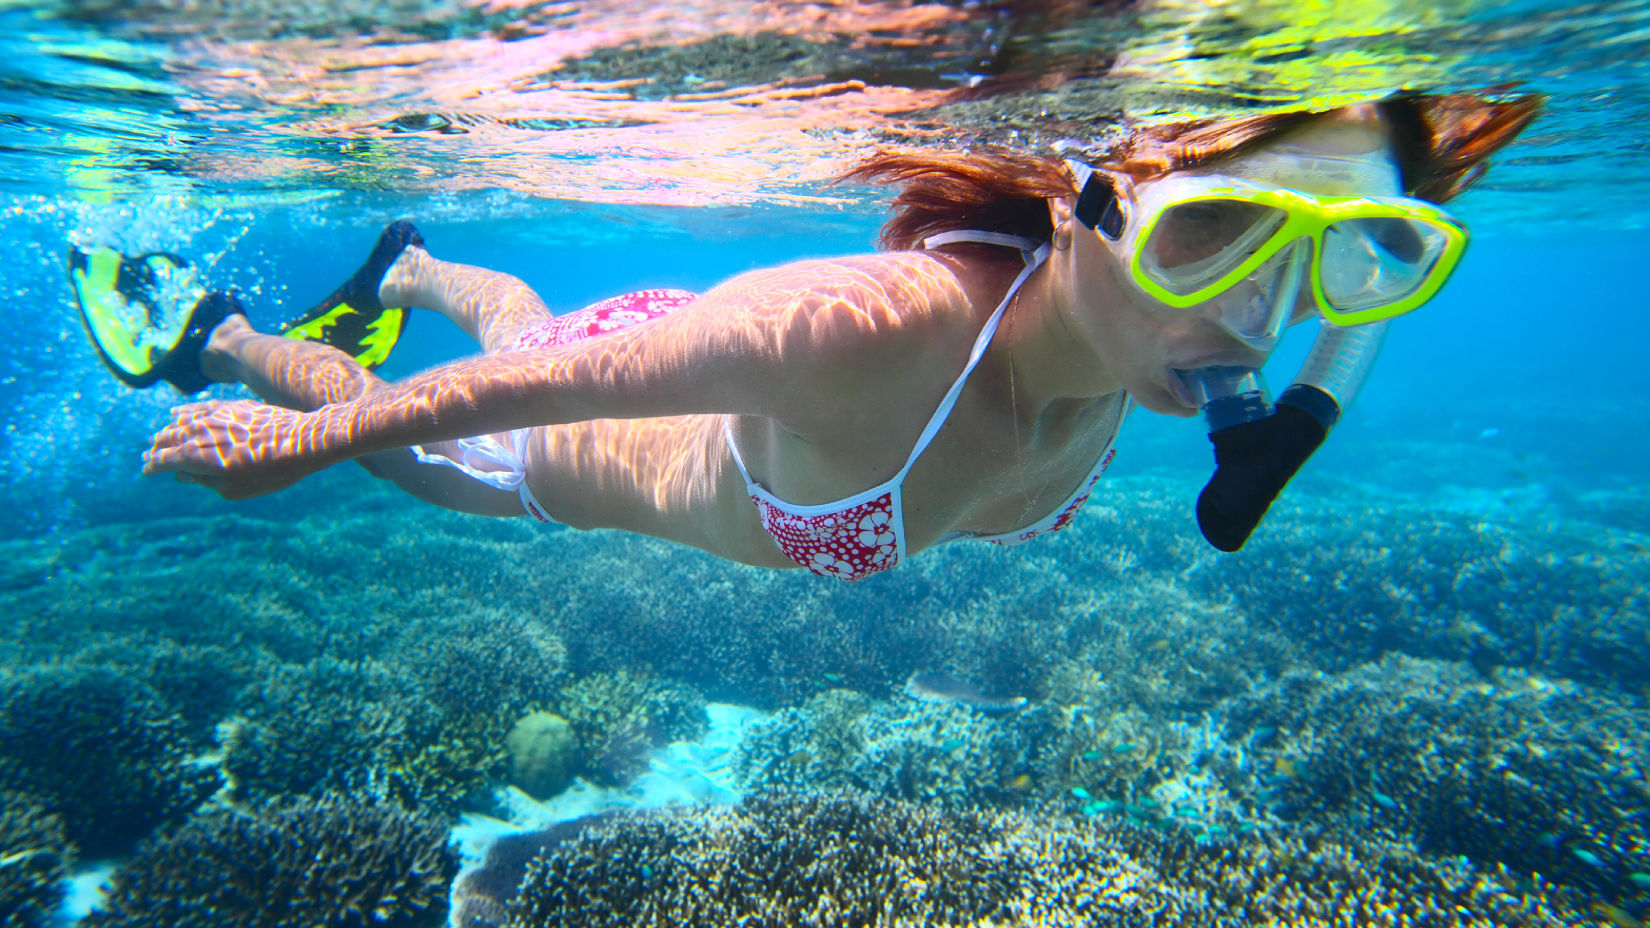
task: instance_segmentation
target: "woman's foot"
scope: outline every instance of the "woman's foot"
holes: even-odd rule
[[[233,294],[215,291],[206,294],[195,305],[181,337],[156,367],[158,375],[181,392],[188,394],[197,393],[212,383],[230,381],[233,377],[215,376],[207,370],[207,346],[217,331],[232,320],[248,327],[244,307]]]

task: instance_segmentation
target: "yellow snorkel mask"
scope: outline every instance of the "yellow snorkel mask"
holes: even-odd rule
[[[1367,376],[1384,337],[1387,320],[1420,307],[1441,288],[1461,259],[1468,237],[1462,225],[1433,204],[1403,196],[1399,170],[1385,143],[1372,150],[1303,146],[1284,139],[1211,168],[1180,171],[1140,184],[1072,160],[1066,163],[1080,190],[1072,215],[1104,240],[1138,289],[1166,308],[1207,312],[1223,329],[1252,348],[1270,353],[1307,289],[1324,322],[1296,381],[1273,404],[1259,368],[1219,366],[1173,372],[1202,408],[1215,451],[1216,471],[1198,498],[1196,515],[1205,539],[1224,552],[1240,550],[1283,488],[1326,437]]]
[[[1404,197],[1357,195],[1351,191],[1397,188],[1396,170],[1388,159],[1298,155],[1273,149],[1222,167],[1222,173],[1187,171],[1136,184],[1072,160],[1066,163],[1082,191],[1075,212],[1078,220],[1098,232],[1128,269],[1131,281],[1164,306],[1182,309],[1213,302],[1223,327],[1255,348],[1270,348],[1290,320],[1303,284],[1325,320],[1342,327],[1389,319],[1418,308],[1436,294],[1459,263],[1468,237],[1461,223],[1431,203]],[[1308,193],[1235,175],[1309,177],[1317,189],[1345,189],[1347,194]]]

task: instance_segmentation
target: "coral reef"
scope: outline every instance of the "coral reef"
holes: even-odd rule
[[[1021,813],[956,810],[845,795],[773,795],[749,799],[740,807],[611,816],[569,837],[567,828],[538,846],[509,904],[477,906],[466,928],[632,925],[651,922],[690,926],[740,924],[926,925],[1011,924],[1106,926],[1193,924],[1202,926],[1297,925],[1556,926],[1574,924],[1574,913],[1536,882],[1518,892],[1500,875],[1455,862],[1432,862],[1392,845],[1351,846],[1328,841],[1256,835],[1239,842],[1199,843],[1129,826]]]
[[[60,819],[66,836],[86,857],[102,856],[125,850],[156,826],[187,813],[220,786],[218,770],[193,761],[183,723],[146,684],[120,677],[105,669],[66,666],[34,669],[0,677],[0,790],[31,794]]]
[[[406,673],[420,682],[425,697],[449,719],[479,716],[503,716],[512,719],[533,708],[550,704],[566,674],[567,653],[564,643],[540,621],[513,618],[498,610],[488,608],[446,619],[417,623],[401,653]]]
[[[1224,853],[1237,862],[1281,854],[1296,866],[1318,851],[1292,836],[1320,828],[1357,860],[1340,871],[1351,882],[1378,858],[1424,893],[1464,854],[1484,870],[1539,874],[1630,920],[1650,918],[1650,791],[1643,786],[1650,685],[1650,547],[1631,519],[1643,494],[1554,494],[1479,511],[1478,489],[1401,500],[1308,473],[1300,486],[1335,485],[1336,498],[1291,492],[1241,555],[1217,556],[1198,538],[1189,516],[1192,482],[1155,476],[1117,478],[1056,541],[1009,551],[981,545],[947,545],[863,585],[826,584],[799,572],[752,571],[657,541],[410,510],[369,485],[351,511],[286,522],[256,517],[182,519],[86,530],[51,553],[0,541],[15,556],[0,577],[17,634],[0,637],[0,657],[55,665],[0,678],[0,788],[28,791],[94,854],[114,852],[192,807],[213,787],[213,768],[191,761],[218,728],[238,799],[256,800],[368,787],[428,815],[484,806],[512,774],[510,731],[524,719],[559,714],[577,738],[576,770],[605,785],[631,784],[654,748],[699,731],[705,695],[780,710],[748,739],[735,763],[742,783],[759,788],[841,788],[963,812],[977,806],[1074,816],[1063,828],[1202,862]],[[913,671],[951,675],[994,695],[1028,700],[1021,711],[997,715],[898,695]],[[1195,891],[1168,865],[1150,892]],[[1219,902],[1210,925],[1238,910]],[[559,735],[548,755],[569,756]]]
[[[64,896],[63,883],[68,875],[73,856],[58,820],[26,797],[15,793],[0,793],[0,924],[17,928],[46,928]]]
[[[356,644],[358,654],[374,649],[391,627],[389,600],[417,601],[417,595],[381,590],[384,609],[339,616],[337,624],[348,622],[348,635],[339,634],[332,617],[339,614],[327,601],[332,585],[308,583],[305,566],[350,579],[357,564],[326,557],[331,533],[258,520],[224,517],[158,520],[92,528],[77,533],[74,544],[59,546],[46,570],[47,581],[10,592],[18,616],[18,659],[34,662],[58,659],[116,637],[164,638],[181,646],[216,645],[238,651],[259,649],[280,660],[307,660],[328,649],[335,655]]]
[[[238,796],[314,795],[367,788],[382,789],[407,804],[452,813],[465,806],[483,807],[490,780],[501,774],[507,756],[503,741],[510,719],[496,712],[449,716],[427,698],[426,684],[398,667],[371,660],[344,661],[324,657],[302,665],[281,665],[248,689],[245,716],[223,726],[224,767]]]
[[[1208,723],[1198,726],[1120,703],[1117,696],[1129,687],[1106,687],[1103,676],[1074,662],[1064,662],[1052,678],[1054,697],[1013,713],[984,713],[962,705],[899,699],[881,702],[851,691],[830,690],[753,726],[732,762],[740,783],[750,788],[852,789],[892,798],[929,801],[955,807],[983,804],[1005,807],[1055,804],[1074,812],[1113,813],[1145,823],[1202,834],[1252,828],[1262,819],[1214,778],[1211,762],[1223,747]]]
[[[348,661],[322,657],[302,665],[280,665],[249,689],[245,717],[226,727],[224,766],[239,796],[317,795],[330,791],[348,791],[383,782],[434,728],[438,713],[419,693],[416,684],[377,661]]]
[[[564,687],[554,706],[571,727],[584,754],[581,772],[603,785],[621,785],[645,769],[648,752],[671,741],[696,736],[705,726],[704,699],[691,688],[656,677],[624,672],[591,674]]]
[[[180,645],[163,638],[126,636],[89,647],[76,656],[75,662],[146,683],[185,722],[185,731],[192,745],[203,750],[212,744],[218,723],[230,717],[238,705],[242,689],[267,669],[256,653],[217,645]]]
[[[259,928],[314,928],[318,926],[383,926],[387,928],[436,928],[446,923],[448,887],[458,867],[443,823],[407,811],[399,805],[363,796],[331,796],[277,800],[246,810],[219,809],[200,814],[171,833],[147,843],[135,858],[117,869],[105,906],[85,920],[86,928],[175,928],[187,925]]]
[[[1486,672],[1501,667],[1520,667],[1593,684],[1621,686],[1635,692],[1650,692],[1650,550],[1644,535],[1576,523],[1498,522],[1471,515],[1394,504],[1343,503],[1285,505],[1268,517],[1268,530],[1239,554],[1198,571],[1193,587],[1201,596],[1230,598],[1257,624],[1279,631],[1305,648],[1315,665],[1327,670],[1344,669],[1394,650],[1422,657],[1466,661]]]
[[[1033,715],[987,715],[960,705],[903,700],[879,703],[852,691],[831,690],[814,697],[797,709],[784,710],[756,726],[744,739],[733,763],[736,773],[746,787],[853,789],[890,797],[962,806],[987,801],[1014,801],[1013,779],[1025,768],[1033,737],[1042,729]]]
[[[399,675],[417,683],[419,692],[437,714],[422,737],[424,741],[401,766],[407,777],[417,781],[415,793],[419,801],[449,810],[476,806],[487,785],[505,776],[509,762],[508,736],[525,712],[554,703],[565,677],[566,650],[560,638],[536,620],[513,618],[491,608],[413,624],[393,666]]]
[[[1248,766],[1266,778],[1280,815],[1330,827],[1343,834],[1385,832],[1435,855],[1463,855],[1525,873],[1537,873],[1607,900],[1640,918],[1650,915],[1650,824],[1643,815],[1650,803],[1644,758],[1650,757],[1650,706],[1616,699],[1566,683],[1507,673],[1491,685],[1462,665],[1395,656],[1337,676],[1298,672],[1230,706],[1227,722],[1234,738],[1260,732]]]

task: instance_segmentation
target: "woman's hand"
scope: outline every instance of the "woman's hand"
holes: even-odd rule
[[[181,481],[207,486],[228,499],[237,500],[269,493],[285,488],[327,465],[313,439],[316,425],[300,412],[247,400],[228,402],[203,402],[173,408],[172,423],[157,434],[144,457],[143,474],[175,473]]]

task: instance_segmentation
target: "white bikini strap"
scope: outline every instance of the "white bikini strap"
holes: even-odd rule
[[[732,428],[733,415],[725,415],[723,424],[725,442],[731,453],[733,459],[746,484],[748,492],[754,490],[756,486],[737,447]]]
[[[502,490],[515,490],[524,483],[525,471],[519,449],[506,448],[490,436],[458,439],[457,445],[461,453],[458,460],[433,452],[427,452],[420,444],[410,447],[419,462],[451,467],[484,484]],[[476,466],[477,461],[493,465],[494,469],[483,469]]]
[[[1033,239],[1010,234],[978,230],[953,230],[926,237],[921,244],[924,249],[931,249],[950,244],[963,243],[986,244],[1015,248],[1025,252],[1034,252],[1043,244]]]
[[[1022,237],[974,230],[958,230],[929,237],[924,243],[925,247],[956,242],[974,242],[1006,245],[1019,248],[1025,265],[1013,282],[977,337],[966,365],[947,392],[923,431],[905,464],[891,482],[900,484],[943,425],[965,385],[967,379],[982,358],[1000,323],[1005,312],[1025,282],[1047,259],[1052,247],[1046,242],[1040,244]]]

